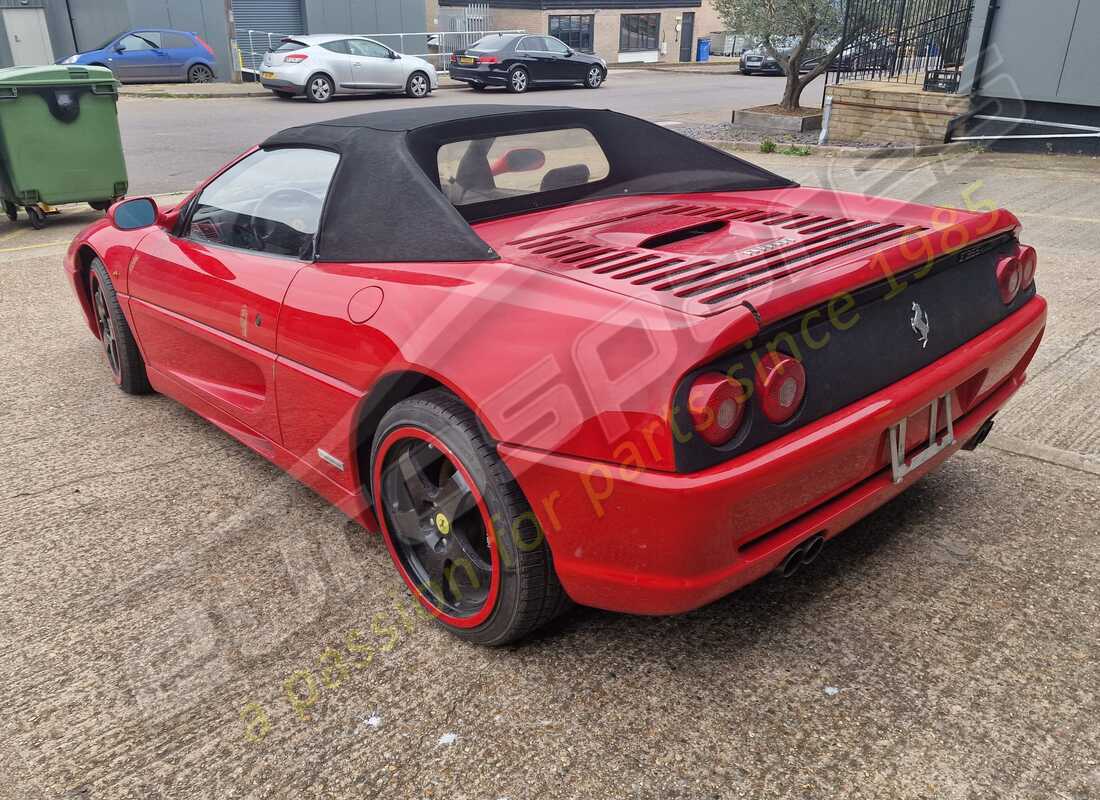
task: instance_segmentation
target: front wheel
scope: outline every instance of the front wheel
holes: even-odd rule
[[[598,89],[604,80],[604,74],[601,68],[597,66],[593,66],[589,70],[586,76],[584,83],[585,88],[592,89]]]
[[[414,596],[440,624],[459,637],[478,644],[503,645],[518,640],[562,612],[570,604],[555,573],[550,549],[535,515],[474,414],[457,397],[443,390],[434,390],[403,400],[388,411],[381,421],[372,446],[371,481],[374,504],[388,550],[400,574]]]
[[[119,304],[116,293],[103,263],[97,258],[92,260],[88,276],[90,300],[100,340],[115,382],[125,393],[137,395],[150,393],[152,389],[149,383],[144,363]]]
[[[518,67],[512,71],[509,77],[508,86],[509,91],[513,93],[523,93],[527,91],[529,87],[529,75],[526,69]]]
[[[31,225],[36,230],[40,230],[44,228],[46,223],[46,215],[36,206],[26,206],[25,209]]]
[[[430,80],[426,74],[422,72],[415,72],[409,76],[406,84],[405,91],[406,95],[413,98],[422,98],[427,96],[431,90]]]
[[[214,81],[214,74],[211,68],[204,64],[195,64],[188,70],[187,79],[189,83],[210,83]]]
[[[333,82],[327,76],[321,75],[317,75],[309,80],[306,91],[306,96],[311,102],[322,103],[330,101],[334,93],[335,88]]]

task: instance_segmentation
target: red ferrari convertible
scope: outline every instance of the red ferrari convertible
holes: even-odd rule
[[[540,107],[469,105],[374,113],[284,130],[223,168],[177,207],[160,210],[148,197],[122,201],[75,239],[64,262],[79,302],[122,391],[170,395],[306,483],[369,529],[381,531],[399,573],[419,602],[452,632],[485,645],[514,641],[575,603],[630,613],[673,614],[702,606],[774,570],[789,574],[818,556],[825,542],[988,433],[995,414],[1019,388],[1044,331],[1047,303],[1034,291],[1035,250],[1019,242],[1020,224],[1008,211],[974,213],[807,188],[656,125],[608,111]]]

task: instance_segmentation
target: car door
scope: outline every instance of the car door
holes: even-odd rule
[[[324,42],[312,50],[323,58],[323,64],[332,74],[339,89],[349,90],[355,88],[355,77],[352,65],[354,60],[349,51],[349,41],[345,39]]]
[[[164,80],[185,80],[188,62],[197,49],[196,44],[189,35],[181,32],[167,31],[161,33],[161,51],[164,55]]]
[[[528,69],[532,82],[546,82],[555,80],[551,63],[551,58],[542,36],[526,36],[517,43],[515,51],[517,59]]]
[[[585,80],[588,64],[577,57],[572,49],[562,42],[554,37],[547,36],[543,38],[550,56],[550,67],[555,80],[578,82]]]
[[[313,244],[325,198],[339,156],[333,153],[306,147],[253,151],[209,182],[184,210],[174,232],[155,227],[141,242],[130,264],[128,284],[134,328],[148,367],[242,424],[243,433],[281,442],[274,391],[274,370],[277,326],[284,296],[296,273],[312,259]]]
[[[160,37],[149,32],[135,32],[124,35],[112,48],[113,52],[108,58],[108,65],[120,80],[138,80],[155,81],[159,78],[160,58],[156,53],[160,48]]]
[[[349,39],[348,44],[351,55],[355,85],[360,88],[394,89],[403,87],[406,79],[401,61],[393,56],[391,51],[384,46],[371,40],[361,39]]]

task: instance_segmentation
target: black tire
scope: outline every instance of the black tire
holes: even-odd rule
[[[273,93],[276,98],[284,100],[290,100],[294,98],[294,93],[285,91],[273,90]]]
[[[515,642],[562,613],[571,605],[555,573],[550,549],[530,507],[476,416],[457,398],[445,390],[432,390],[397,403],[384,415],[375,434],[371,455],[371,481],[377,514],[382,523],[385,540],[400,575],[418,600],[429,605],[437,622],[456,636],[477,644],[497,646]],[[492,542],[496,542],[496,560],[489,573],[498,580],[494,598],[491,577],[483,599],[475,597],[482,582],[472,581],[472,563],[466,560],[466,573],[460,572],[450,554],[488,563]],[[462,623],[458,609],[465,600],[457,581],[464,580],[475,601],[463,626],[440,618],[441,614]],[[420,501],[419,508],[404,467],[414,468]],[[433,581],[429,562],[442,562],[442,577]],[[455,491],[472,500],[455,499]],[[467,474],[475,491],[467,487]],[[471,554],[475,545],[481,555]]]
[[[475,91],[483,91],[487,88],[485,84],[472,82],[468,85]]]
[[[515,67],[509,74],[507,87],[509,92],[514,93],[523,93],[529,90],[530,84],[530,76],[528,71],[522,67]]]
[[[333,81],[325,75],[321,74],[311,76],[307,82],[305,92],[307,98],[310,102],[319,103],[329,102],[332,98],[335,92],[335,87]]]
[[[134,395],[148,394],[152,392],[143,360],[134,340],[105,266],[96,257],[91,263],[88,278],[89,298],[95,320],[100,332],[100,340],[115,382],[124,392]]]
[[[105,211],[113,204],[114,200],[97,200],[93,201],[89,201],[88,205],[93,209],[97,211]]]
[[[596,89],[600,87],[606,78],[605,72],[597,65],[592,65],[587,74],[583,86],[588,89]]]
[[[194,64],[188,69],[187,76],[188,83],[214,83],[215,77],[213,70],[205,64]]]
[[[18,218],[18,207],[13,203],[9,201],[4,201],[4,210],[7,217],[11,222],[16,222]]]
[[[405,89],[405,93],[408,97],[419,99],[426,97],[431,94],[431,85],[429,76],[421,71],[416,71],[411,74],[407,80]]]
[[[28,216],[31,226],[36,230],[40,230],[44,228],[46,223],[46,215],[36,206],[26,206],[25,210]]]

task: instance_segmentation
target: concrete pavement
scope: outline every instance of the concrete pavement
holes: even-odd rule
[[[1098,502],[1100,337],[1095,246],[1100,207],[1096,160],[956,156],[891,162],[757,156],[755,161],[806,183],[955,206],[988,201],[1017,211],[1040,254],[1038,284],[1051,303],[1050,325],[1029,384],[999,417],[992,446],[953,458],[944,468],[830,544],[822,558],[790,580],[767,579],[695,613],[668,619],[636,618],[580,609],[523,646],[498,651],[469,647],[413,617],[384,548],[307,490],[183,408],[162,397],[130,398],[112,387],[97,343],[82,322],[58,264],[68,238],[95,213],[73,206],[41,233],[0,222],[0,364],[0,616],[0,798],[349,797],[446,798],[1087,798],[1100,796],[1100,658]],[[373,648],[369,663],[344,669],[328,654],[350,638]],[[223,155],[197,130],[193,173]]]

